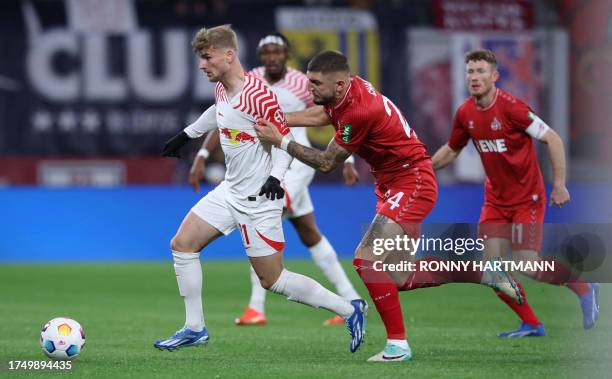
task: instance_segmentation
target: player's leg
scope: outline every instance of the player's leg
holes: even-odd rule
[[[252,267],[253,266],[249,266],[249,270],[251,286],[251,294],[248,306],[246,308],[241,316],[235,319],[235,324],[241,326],[255,325],[262,326],[266,324],[265,307],[266,290],[261,286],[259,278]]]
[[[384,352],[380,353],[381,360],[385,358],[390,361],[395,357],[399,360],[412,358],[408,345],[398,290],[399,283],[402,279],[394,278],[388,271],[377,268],[377,262],[383,262],[388,263],[390,259],[399,256],[391,251],[378,255],[374,251],[375,239],[392,239],[403,232],[400,226],[385,215],[377,214],[366,232],[355,253],[354,265],[357,272],[366,287],[371,298],[384,324],[387,337],[387,346],[391,346],[402,353],[385,355]]]
[[[309,175],[310,167],[303,170],[290,170],[285,177],[285,211],[284,215],[288,218],[294,227],[301,241],[309,250],[314,262],[324,275],[334,286],[338,294],[347,300],[351,300],[359,298],[341,265],[334,249],[325,236],[321,234],[315,220],[314,213],[314,208],[308,188],[312,175]],[[324,325],[344,324],[343,318],[337,315],[324,321]]]
[[[263,287],[273,292],[284,295],[290,300],[305,304],[317,308],[323,308],[336,313],[345,319],[352,338],[350,348],[352,352],[356,351],[362,341],[365,330],[365,314],[367,310],[367,306],[363,300],[355,300],[350,302],[331,292],[309,277],[286,270],[283,265],[282,252],[284,248],[284,239],[281,221],[281,210],[278,208],[278,212],[272,211],[248,215],[235,213],[236,220],[241,224],[240,228],[243,235],[243,241],[252,266],[258,276]]]
[[[200,251],[207,245],[223,233],[228,234],[233,228],[233,219],[226,207],[223,198],[224,189],[221,184],[198,202],[186,216],[172,240],[171,245],[175,272],[180,295],[184,298],[185,310],[185,326],[169,338],[157,341],[153,345],[159,349],[173,350],[185,347],[202,345],[207,343],[209,339],[208,332],[204,321],[201,294],[202,286],[202,272],[199,257]]]
[[[414,251],[405,251],[380,249],[382,243],[406,236],[417,239],[420,234],[420,224],[434,207],[437,196],[437,183],[431,165],[426,163],[409,169],[387,184],[381,184],[376,188],[377,202],[377,214],[363,238],[356,252],[355,267],[366,287],[381,317],[387,333],[387,343],[383,351],[369,358],[368,361],[408,361],[413,357],[406,336],[398,290],[407,280],[410,274],[410,270],[386,270],[379,266],[384,263],[401,263],[414,260]]]
[[[521,273],[541,282],[567,287],[578,296],[583,314],[583,328],[588,329],[593,327],[599,317],[599,310],[597,297],[599,285],[595,283],[589,283],[582,280],[563,262],[553,257],[541,257],[540,253],[543,235],[543,225],[546,206],[545,198],[541,198],[540,200],[517,210],[513,219],[512,247],[514,260],[527,262],[546,261],[552,264],[553,269],[548,271],[525,271]]]
[[[301,240],[308,248],[315,263],[325,276],[335,287],[339,295],[348,300],[358,299],[359,296],[353,287],[339,261],[335,250],[326,237],[320,233],[315,221],[314,212],[298,216],[290,219],[296,230]]]
[[[510,273],[503,273],[511,279],[514,287],[518,292],[522,300],[521,303],[517,303],[515,297],[499,290],[492,286],[498,298],[511,308],[520,319],[521,323],[518,328],[512,331],[498,334],[499,337],[505,337],[545,336],[544,326],[540,321],[535,314],[528,301],[522,284]],[[510,248],[510,240],[503,238],[490,238],[485,241],[485,254],[489,254],[494,257],[506,257],[509,255],[506,253]],[[500,279],[493,278],[493,282]]]

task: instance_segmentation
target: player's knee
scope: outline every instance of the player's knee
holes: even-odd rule
[[[264,277],[259,277],[261,286],[265,289],[270,291],[278,279],[278,276],[273,278],[269,276],[262,276]]]
[[[172,238],[170,242],[170,246],[171,250],[175,251],[186,252],[195,252],[200,250],[193,242],[177,234]]]

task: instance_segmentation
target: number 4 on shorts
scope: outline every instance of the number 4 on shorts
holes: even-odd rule
[[[399,203],[404,194],[403,192],[399,192],[395,194],[388,199],[387,198],[387,202],[391,204],[391,207],[388,209],[392,210],[400,205],[399,204]]]

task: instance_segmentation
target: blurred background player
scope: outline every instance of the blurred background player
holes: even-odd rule
[[[466,53],[466,82],[470,95],[456,112],[449,141],[436,152],[432,159],[434,168],[438,170],[445,167],[455,160],[470,138],[480,155],[486,174],[485,199],[480,218],[480,235],[489,237],[485,243],[485,253],[501,256],[511,248],[514,259],[524,261],[546,259],[539,256],[542,240],[542,228],[546,206],[545,188],[532,137],[547,145],[553,173],[553,185],[549,204],[561,207],[571,200],[566,185],[566,168],[564,146],[560,136],[538,117],[526,104],[509,93],[497,88],[495,83],[499,77],[496,56],[490,50],[477,50]],[[555,271],[551,272],[522,272],[531,278],[548,283],[566,286],[578,296],[583,314],[583,325],[585,329],[593,328],[599,316],[597,283],[587,283],[579,279],[560,260],[554,260]],[[526,299],[519,305],[505,294],[497,292],[498,296],[515,311],[521,319],[520,327],[512,332],[500,333],[500,337],[544,336],[544,327],[532,310]],[[524,292],[520,283],[516,282],[523,296]]]
[[[285,174],[283,184],[285,191],[284,216],[288,217],[297,232],[302,243],[307,246],[315,263],[325,276],[335,287],[338,294],[349,301],[359,298],[338,260],[336,252],[325,236],[321,234],[315,220],[313,205],[309,194],[308,187],[314,176],[315,170],[295,158]],[[287,66],[290,52],[289,43],[285,36],[279,33],[271,33],[258,42],[257,54],[263,66],[255,68],[248,73],[260,79],[277,95],[282,112],[300,111],[313,105],[307,77],[301,72]],[[252,267],[250,267],[251,295],[249,304],[242,315],[234,321],[238,325],[262,325],[266,324],[265,307],[265,299],[266,293]],[[190,169],[189,181],[195,191],[199,191],[199,184],[204,178],[205,163],[211,151],[215,150],[219,143],[219,134],[216,130],[208,134]],[[347,185],[353,185],[359,177],[352,161],[346,160],[343,172]],[[292,127],[291,131],[296,141],[305,146],[311,146],[304,127]],[[325,321],[324,325],[344,324],[343,318],[338,315]]]
[[[367,304],[362,300],[348,301],[331,292],[312,279],[284,269],[282,254],[284,243],[281,219],[284,193],[280,183],[293,158],[282,151],[272,152],[272,146],[258,141],[254,135],[254,124],[256,119],[270,120],[283,135],[290,134],[284,115],[273,92],[260,80],[245,73],[237,54],[237,40],[235,32],[228,25],[199,30],[192,42],[193,51],[200,57],[199,66],[211,82],[217,82],[215,89],[215,104],[207,109],[196,121],[166,143],[162,155],[178,157],[179,150],[186,142],[216,128],[228,130],[221,143],[225,155],[227,169],[224,181],[200,200],[187,215],[171,242],[175,270],[180,294],[184,298],[186,313],[186,325],[168,339],[156,341],[153,345],[162,351],[206,344],[209,340],[208,330],[205,325],[201,300],[202,276],[199,251],[222,234],[227,235],[236,228],[241,231],[244,245],[251,264],[258,276],[263,287],[297,302],[330,310],[344,318],[351,337],[350,351],[355,352],[363,340]]]

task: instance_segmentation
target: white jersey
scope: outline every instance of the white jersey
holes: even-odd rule
[[[292,68],[288,68],[286,75],[279,81],[273,84],[268,83],[265,78],[265,68],[261,66],[249,71],[250,74],[262,80],[277,96],[279,105],[282,111],[286,113],[300,111],[305,109],[313,105],[312,95],[309,89],[309,81],[306,75],[300,71]],[[308,176],[309,183],[316,170],[297,159],[294,159],[287,175],[297,174],[304,177]],[[291,127],[291,132],[294,137],[296,142],[307,147],[311,146],[305,127]]]
[[[190,138],[195,138],[217,127],[220,133],[220,142],[225,156],[226,170],[225,178],[228,201],[234,206],[240,209],[251,208],[260,201],[254,201],[267,178],[271,175],[282,181],[287,170],[293,158],[287,153],[268,144],[261,143],[256,136],[254,125],[257,119],[262,118],[270,121],[276,125],[283,135],[289,134],[289,130],[285,117],[278,104],[277,97],[259,78],[246,74],[242,90],[230,99],[221,83],[217,83],[215,90],[215,104],[202,114],[198,120],[184,129]],[[275,154],[271,155],[274,148]]]

